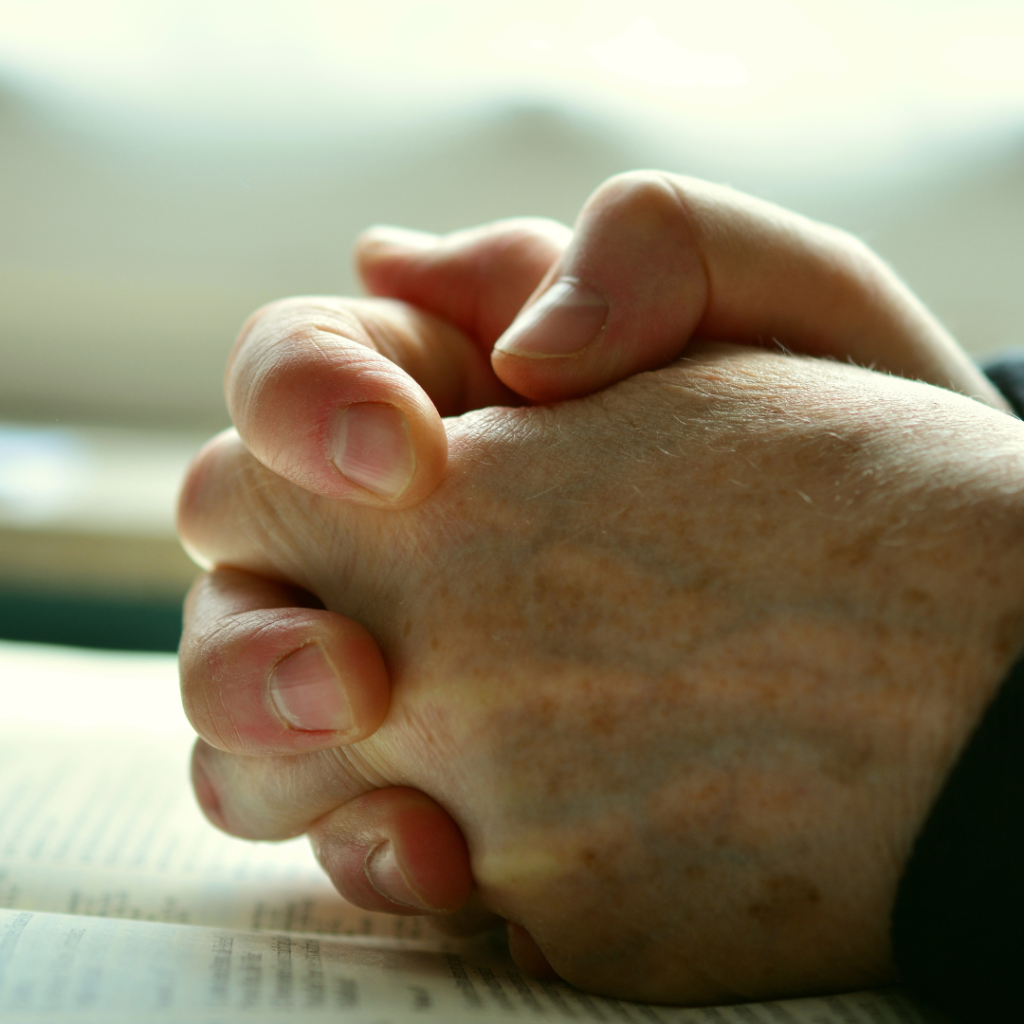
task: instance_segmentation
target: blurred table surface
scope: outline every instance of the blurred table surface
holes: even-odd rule
[[[66,426],[34,426],[0,422],[0,584],[3,588],[147,600],[179,600],[198,571],[177,542],[174,526],[177,493],[186,465],[205,439],[202,435],[162,431]]]

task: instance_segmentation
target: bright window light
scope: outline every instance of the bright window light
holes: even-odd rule
[[[620,34],[588,48],[588,53],[598,65],[624,77],[671,89],[700,87],[709,88],[737,88],[748,84],[749,75],[743,62],[733,54],[704,53],[688,50],[668,36],[659,32],[652,18],[637,18]]]
[[[858,132],[896,139],[908,132],[969,130],[990,118],[1024,118],[1024,7],[1019,0],[721,0],[373,0],[294,0],[288,3],[253,0],[0,0],[0,78],[62,89],[80,99],[145,113],[176,112],[193,121],[228,119],[322,130],[324,118],[343,108],[347,117],[372,121],[383,108],[408,111],[501,98],[629,106],[700,129],[814,135],[826,149],[832,136],[850,138]]]
[[[1024,86],[1024,35],[987,34],[979,33],[965,36],[948,46],[941,56],[942,64],[954,75],[967,81]]]

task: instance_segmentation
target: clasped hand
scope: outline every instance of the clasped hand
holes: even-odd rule
[[[667,1002],[710,1002],[856,987],[891,977],[888,918],[902,866],[938,787],[1024,637],[1021,423],[936,383],[1000,404],[980,374],[880,262],[846,236],[725,191],[662,175],[614,178],[589,201],[574,232],[542,221],[509,222],[441,239],[389,232],[365,238],[358,253],[373,300],[297,299],[263,309],[245,326],[228,370],[228,399],[238,430],[218,437],[198,456],[183,490],[180,521],[185,544],[210,571],[192,589],[181,653],[184,704],[199,734],[193,769],[199,802],[220,828],[257,839],[309,833],[321,862],[343,895],[370,909],[450,915],[454,925],[506,919],[517,960],[598,993]],[[931,384],[814,357],[826,355],[872,364]]]

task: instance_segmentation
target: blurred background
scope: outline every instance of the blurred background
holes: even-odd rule
[[[255,0],[0,0],[0,637],[143,649],[173,649],[180,628],[179,601],[195,571],[173,540],[173,504],[179,475],[204,437],[228,423],[221,394],[222,368],[238,327],[255,306],[283,294],[357,291],[348,255],[355,234],[376,221],[441,232],[505,216],[537,213],[571,222],[590,191],[610,174],[647,165],[724,182],[852,230],[881,252],[979,359],[1021,343],[1024,307],[1024,4],[933,0],[414,0],[260,2]]]

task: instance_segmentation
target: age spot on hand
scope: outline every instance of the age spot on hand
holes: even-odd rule
[[[807,878],[789,875],[781,875],[767,878],[762,899],[749,905],[747,909],[748,914],[764,927],[772,929],[790,925],[792,921],[813,912],[822,901],[821,890]]]

